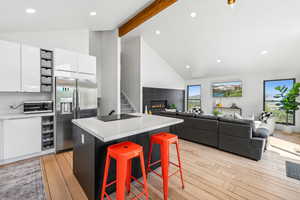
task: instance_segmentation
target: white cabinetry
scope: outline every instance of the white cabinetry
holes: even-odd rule
[[[21,48],[21,61],[22,81],[21,80],[22,84],[21,90],[24,92],[40,92],[40,64],[40,48],[30,46],[26,45],[22,45]]]
[[[96,74],[96,57],[82,54],[79,54],[78,57],[78,71],[79,73]]]
[[[41,152],[41,117],[33,117],[35,118],[18,119],[8,120],[4,120],[2,125],[3,131],[3,159],[9,159]]]
[[[59,49],[55,49],[54,56],[55,71],[56,70],[72,71],[76,72],[78,70],[78,66],[77,61],[78,63],[77,53],[72,52],[70,51]]]
[[[9,42],[4,41],[0,41],[0,91],[3,92],[16,92],[21,91],[21,72],[20,61],[21,63],[20,54],[20,48],[21,50],[20,44]]]

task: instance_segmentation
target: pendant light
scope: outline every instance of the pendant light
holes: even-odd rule
[[[236,0],[228,0],[228,5],[232,5],[235,4]]]

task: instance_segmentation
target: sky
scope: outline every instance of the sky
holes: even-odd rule
[[[279,100],[274,98],[274,96],[277,94],[279,94],[279,91],[275,90],[275,87],[280,86],[287,86],[290,90],[292,87],[294,82],[292,81],[294,80],[282,80],[278,81],[271,81],[265,82],[265,92],[266,100]]]
[[[201,86],[197,85],[195,86],[189,86],[189,94],[188,92],[189,96],[195,96],[200,95],[201,90]]]

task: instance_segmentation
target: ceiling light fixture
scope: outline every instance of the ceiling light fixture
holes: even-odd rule
[[[26,13],[31,14],[37,13],[36,12],[36,10],[32,8],[28,8],[27,10],[26,8]]]
[[[190,69],[192,67],[190,65],[186,65],[186,69]]]
[[[160,35],[161,34],[160,30],[157,30],[155,31],[156,35]]]
[[[268,51],[265,50],[261,52],[261,55],[265,55],[268,54]]]
[[[219,58],[217,61],[217,63],[221,63],[222,62]]]
[[[94,16],[98,14],[95,12],[90,12],[90,16]]]
[[[236,0],[228,0],[228,5],[232,6],[232,5],[236,3]]]
[[[195,18],[197,15],[197,13],[195,12],[193,12],[189,15],[193,18]]]

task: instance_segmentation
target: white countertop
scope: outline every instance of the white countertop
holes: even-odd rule
[[[105,122],[98,120],[96,117],[90,118],[71,120],[74,124],[86,131],[95,137],[104,142],[108,142],[114,140],[130,136],[146,132],[162,128],[178,124],[184,122],[184,120],[180,119],[165,117],[153,115],[135,114],[130,115],[137,115],[141,117],[115,121]]]
[[[10,113],[8,114],[0,114],[0,120],[4,120],[17,119],[22,119],[26,118],[39,117],[48,116],[52,116],[55,114],[53,113],[42,113],[32,114],[16,113]]]

